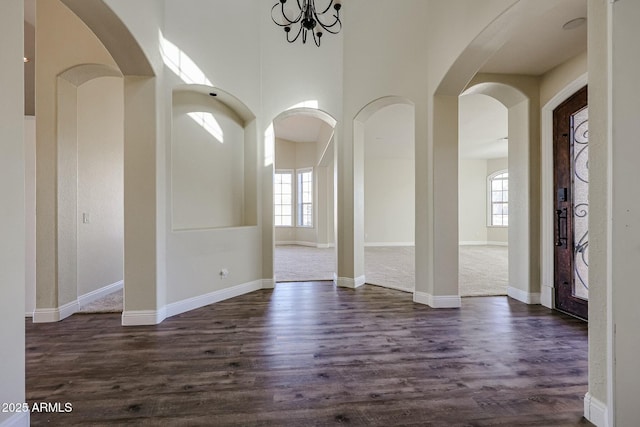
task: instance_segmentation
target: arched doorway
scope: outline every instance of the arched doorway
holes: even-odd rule
[[[335,239],[336,227],[335,202],[335,172],[334,129],[337,121],[327,113],[313,108],[301,107],[288,110],[277,116],[272,122],[274,155],[273,200],[271,209],[274,221],[273,237],[274,245],[274,274],[276,282],[289,281],[333,280],[337,271]]]

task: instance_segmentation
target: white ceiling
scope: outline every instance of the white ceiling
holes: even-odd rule
[[[495,54],[484,64],[480,71],[487,73],[538,75],[543,74],[576,55],[587,50],[587,24],[567,31],[562,28],[565,23],[576,18],[587,17],[587,0],[556,0],[547,10],[536,16],[532,16],[526,25],[519,26],[515,35]]]
[[[504,105],[490,96],[479,94],[467,94],[459,97],[459,154],[461,158],[480,159],[502,158],[508,156],[508,142],[505,138],[508,134],[508,110]]]
[[[318,141],[321,130],[325,122],[318,118],[300,114],[292,115],[274,122],[274,130],[276,137],[296,142],[314,142]]]

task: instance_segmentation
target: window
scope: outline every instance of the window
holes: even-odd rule
[[[313,227],[313,169],[302,169],[297,171],[297,225],[300,227]]]
[[[488,203],[488,225],[491,226],[504,227],[508,226],[508,171],[502,170],[493,174],[488,177],[488,194],[489,198]]]
[[[274,179],[274,202],[275,226],[293,226],[293,204],[292,200],[293,196],[293,171],[276,171]]]

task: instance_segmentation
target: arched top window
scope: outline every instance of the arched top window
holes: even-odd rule
[[[499,227],[508,227],[508,170],[500,170],[490,175],[487,180],[488,194],[488,226]]]

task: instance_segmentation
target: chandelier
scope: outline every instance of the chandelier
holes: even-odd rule
[[[325,32],[332,34],[338,34],[342,27],[340,18],[341,0],[327,0],[329,5],[319,11],[316,8],[316,0],[296,0],[298,9],[292,12],[285,9],[286,0],[281,0],[272,7],[271,14],[273,22],[284,29],[288,43],[293,43],[302,35],[302,42],[306,44],[307,34],[310,31],[316,46],[320,46],[322,34]],[[333,7],[334,12],[332,16],[327,15]],[[292,32],[292,27],[299,25],[299,27]]]

